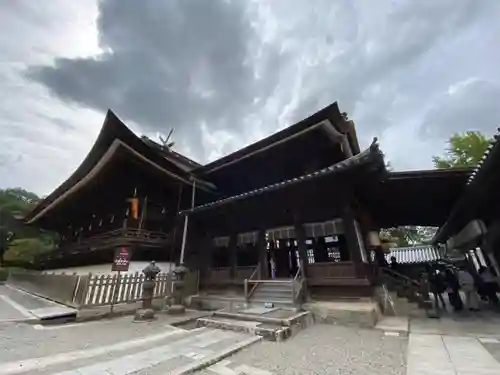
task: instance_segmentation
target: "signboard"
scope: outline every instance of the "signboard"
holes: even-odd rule
[[[130,260],[130,251],[126,247],[122,247],[115,250],[115,252],[112,267],[112,271],[125,272],[127,272],[129,268]]]

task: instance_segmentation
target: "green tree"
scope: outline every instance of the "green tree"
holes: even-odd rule
[[[483,156],[489,144],[490,140],[481,133],[476,131],[471,131],[463,133],[457,133],[451,136],[448,142],[449,145],[444,156],[433,156],[432,159],[435,167],[439,169],[452,168],[473,167],[477,165]]]
[[[0,267],[4,264],[32,264],[36,253],[44,252],[54,247],[54,237],[52,233],[42,233],[36,228],[24,225],[17,217],[22,216],[41,200],[36,194],[35,194],[20,188],[9,188],[7,189],[0,189]]]
[[[37,255],[53,250],[55,245],[46,238],[42,237],[38,238],[21,238],[12,240],[7,250],[4,255],[5,264],[23,267],[33,266]]]

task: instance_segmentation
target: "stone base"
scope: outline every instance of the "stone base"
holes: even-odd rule
[[[155,319],[155,313],[153,309],[140,309],[138,310],[137,310],[134,316],[134,321],[139,321],[137,322],[146,321],[150,321]]]
[[[376,324],[382,315],[378,304],[375,302],[362,301],[358,302],[353,301],[351,302],[312,301],[303,305],[304,310],[313,312],[315,322],[330,324],[355,325],[363,327],[373,328]]]
[[[173,315],[177,315],[184,314],[186,309],[185,306],[181,305],[173,305],[166,308],[166,312],[169,314]]]

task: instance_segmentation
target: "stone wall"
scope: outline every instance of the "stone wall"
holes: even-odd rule
[[[75,302],[74,299],[75,291],[79,282],[80,278],[78,275],[55,274],[44,274],[34,271],[12,271],[10,274],[7,282],[9,284],[33,294],[70,306],[74,306]]]

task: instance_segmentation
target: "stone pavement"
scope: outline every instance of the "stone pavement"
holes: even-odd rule
[[[471,337],[447,336],[411,333],[409,338],[408,357],[408,368],[407,375],[496,375],[500,374],[500,364],[488,351],[482,344],[481,339]]]
[[[180,374],[206,366],[196,374],[203,375],[351,374],[364,375],[392,374],[405,375],[496,375],[500,374],[500,316],[490,312],[454,314],[445,314],[441,319],[413,318],[409,321],[399,317],[387,319],[373,329],[318,324],[300,332],[289,340],[279,343],[260,341],[260,337],[232,332],[203,328],[190,331],[173,327],[174,318],[160,313],[156,321],[148,323],[132,323],[131,317],[55,326],[44,326],[13,321],[27,319],[23,312],[39,308],[44,301],[1,288],[0,306],[0,374],[67,375],[71,374],[88,375],[149,374],[153,375]],[[187,315],[194,318],[199,312],[190,311]],[[235,350],[246,346],[246,348],[230,356]]]
[[[163,330],[156,325],[156,333],[123,341],[117,341],[103,345],[94,345],[81,349],[74,350],[62,349],[56,351],[52,348],[52,354],[30,357],[21,352],[15,360],[3,358],[0,362],[0,374],[65,375],[124,375],[129,374],[146,375],[184,374],[205,364],[209,365],[217,361],[220,356],[228,355],[242,347],[249,345],[261,340],[259,336],[248,335],[232,332],[200,328],[189,331],[166,326]],[[51,331],[65,331],[74,332],[75,327],[67,327]],[[46,341],[40,344],[47,347],[56,344],[56,339],[50,342]],[[107,325],[100,325],[101,331],[105,331]],[[84,323],[88,330],[92,323]],[[129,321],[133,326],[144,326],[138,323],[134,324]],[[76,342],[79,336],[74,336]],[[94,330],[98,323],[94,323]]]

